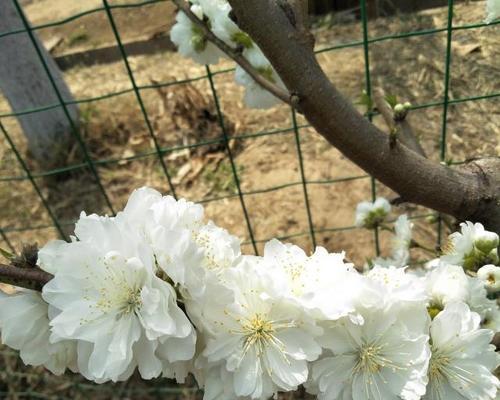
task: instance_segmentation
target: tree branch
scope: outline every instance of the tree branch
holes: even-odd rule
[[[0,282],[23,288],[37,291],[41,291],[44,285],[50,281],[53,277],[52,275],[38,268],[22,268],[11,265],[0,264]]]
[[[276,97],[286,103],[292,106],[291,95],[281,88],[263,77],[250,63],[246,58],[242,56],[241,51],[233,48],[220,39],[210,30],[205,22],[201,20],[191,11],[189,3],[184,0],[172,0],[175,5],[195,24],[201,29],[206,39],[214,44],[232,59],[240,66],[263,88],[271,93]]]
[[[461,220],[467,219],[483,223],[491,230],[500,232],[500,179],[492,174],[482,176],[475,171],[464,169],[454,169],[425,158],[401,144],[390,146],[389,137],[363,117],[348,100],[343,97],[328,79],[318,63],[312,48],[299,40],[293,40],[297,31],[274,0],[252,0],[251,4],[246,0],[229,0],[240,27],[250,35],[273,65],[290,92],[297,94],[298,106],[315,129],[346,156],[374,177],[395,191],[406,200],[452,215]],[[498,169],[499,159],[491,161]]]
[[[402,143],[412,150],[424,157],[427,157],[424,150],[418,140],[413,131],[413,130],[406,117],[402,119],[396,119],[392,108],[385,99],[385,92],[380,88],[378,88],[373,91],[373,100],[378,110],[383,117],[390,131],[395,133]]]

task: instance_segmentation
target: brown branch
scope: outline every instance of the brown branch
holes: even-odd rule
[[[232,59],[248,73],[253,79],[257,83],[263,88],[267,90],[279,99],[292,106],[291,96],[290,94],[275,84],[271,82],[262,76],[241,53],[238,49],[233,48],[217,37],[209,28],[205,22],[201,20],[191,11],[189,3],[184,0],[172,0],[175,5],[195,24],[201,29],[206,39],[214,44]]]
[[[0,264],[0,282],[23,288],[37,291],[41,291],[44,285],[50,281],[54,276],[38,268],[22,268],[11,265]]]
[[[389,145],[389,137],[363,117],[348,100],[343,97],[329,80],[317,61],[312,48],[299,40],[293,40],[296,36],[296,29],[290,22],[283,11],[274,0],[229,0],[239,25],[259,46],[283,80],[290,93],[297,93],[300,109],[315,129],[348,158],[408,201],[454,216],[461,221],[466,219],[483,223],[491,230],[500,232],[500,178],[492,173],[483,178],[477,172],[461,168],[453,168],[425,158],[401,144]],[[492,170],[499,170],[500,160],[492,160]]]
[[[385,99],[385,92],[380,88],[378,88],[373,91],[373,100],[378,110],[383,117],[390,131],[395,133],[400,141],[409,148],[424,157],[427,157],[424,150],[415,135],[411,126],[406,117],[402,119],[395,119],[394,115],[394,111]]]

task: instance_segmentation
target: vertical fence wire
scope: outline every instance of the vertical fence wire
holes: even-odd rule
[[[373,118],[371,108],[372,90],[369,49],[368,26],[368,20],[366,0],[361,0],[361,13],[363,36],[363,46],[364,56],[366,93],[369,100],[368,118],[371,122]],[[379,229],[376,225],[373,231],[374,234],[375,250],[378,257],[380,254],[380,250]],[[370,176],[371,186],[371,193],[372,201],[376,201],[377,193],[376,182],[374,178]]]
[[[306,178],[305,173],[303,157],[301,146],[300,135],[300,130],[297,123],[297,118],[295,109],[291,108],[292,120],[293,127],[298,157],[301,180],[302,185],[307,216],[310,237],[313,250],[313,252],[316,247],[316,241],[315,232],[309,198]]]
[[[20,165],[22,169],[23,169],[46,210],[61,238],[66,240],[66,236],[60,224],[58,219],[55,214],[52,210],[47,201],[43,195],[39,186],[33,176],[28,166],[21,155],[12,139],[5,128],[2,122],[0,120],[0,129],[3,134]]]
[[[100,191],[103,196],[108,207],[113,215],[115,214],[113,207],[102,183],[95,165],[90,156],[86,145],[81,135],[70,114],[66,104],[61,94],[53,76],[43,55],[40,46],[35,37],[30,25],[18,0],[13,0],[14,4],[32,43],[45,72],[49,80],[60,105],[70,125],[71,130],[77,141],[83,153],[83,155],[95,179]]]
[[[229,138],[224,120],[224,118],[215,86],[212,73],[210,68],[207,64],[205,67],[215,105],[219,123],[223,137],[224,143],[230,163],[232,172],[238,195],[246,223],[249,236],[255,255],[259,255],[252,227],[242,191],[235,161],[229,143]]]
[[[444,86],[443,104],[442,127],[440,141],[440,159],[441,163],[446,163],[447,145],[446,141],[447,139],[447,122],[449,106],[449,91],[451,72],[451,66],[453,22],[454,6],[454,0],[448,0],[447,32],[446,45],[445,67]],[[441,214],[438,214],[437,229],[437,246],[440,247],[442,242],[442,226],[443,222]]]
[[[124,63],[138,103],[140,107],[149,135],[151,138],[160,163],[167,180],[170,191],[173,197],[177,199],[176,192],[169,172],[163,156],[162,157],[161,149],[156,136],[144,104],[141,94],[139,90],[126,53],[119,32],[117,28],[109,5],[107,0],[102,0],[109,21],[118,46],[122,58]]]

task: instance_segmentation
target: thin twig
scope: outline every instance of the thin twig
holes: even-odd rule
[[[376,88],[373,93],[373,100],[378,110],[382,115],[391,133],[397,136],[404,145],[422,156],[426,157],[426,154],[415,135],[411,126],[406,118],[400,119],[394,119],[394,111],[385,99],[385,92],[380,88]]]
[[[11,265],[0,264],[0,282],[11,285],[37,291],[41,291],[44,285],[50,281],[54,276],[38,268],[21,268]]]
[[[291,99],[291,95],[285,90],[263,77],[238,50],[233,48],[217,37],[208,27],[206,23],[198,18],[191,10],[189,5],[190,4],[183,0],[172,0],[175,5],[195,24],[201,29],[206,39],[207,39],[215,45],[232,59],[240,66],[262,87],[284,102],[293,106]]]

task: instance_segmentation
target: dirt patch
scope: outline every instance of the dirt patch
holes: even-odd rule
[[[214,68],[215,85],[227,126],[252,230],[261,252],[263,241],[275,236],[284,237],[310,251],[312,247],[297,154],[298,150],[289,107],[280,106],[264,111],[248,110],[242,103],[242,89],[234,84],[232,72],[222,72],[231,65],[228,61]],[[154,134],[163,149],[209,141],[208,146],[164,152],[163,159],[179,196],[205,202],[207,217],[244,239],[244,252],[252,253],[248,230],[230,164],[220,143],[221,133],[213,103],[213,94],[206,78],[188,84],[166,85],[161,91],[145,88],[141,93]],[[64,74],[76,98],[87,99],[119,91],[123,94],[81,104],[82,132],[93,160],[100,160],[98,170],[107,193],[116,209],[122,208],[132,189],[146,184],[168,194],[169,186],[123,64],[119,62],[87,68],[74,68]],[[332,251],[346,250],[349,259],[360,265],[375,253],[373,232],[352,228],[356,203],[371,198],[370,179],[309,127],[300,130],[300,146],[303,156],[316,242]],[[445,33],[373,43],[370,47],[373,83],[404,100],[417,104],[439,102],[443,99]],[[454,32],[450,94],[452,99],[489,94],[499,90],[499,26]],[[448,158],[458,161],[478,155],[499,155],[500,117],[497,98],[451,105],[448,117]],[[18,248],[21,243],[37,241],[42,244],[58,235],[50,218],[28,181],[4,180],[0,183],[0,220],[10,242]],[[103,213],[109,212],[87,168],[78,166],[83,162],[76,147],[69,158],[71,169],[58,177],[36,179],[55,214],[64,221],[68,231],[80,211]],[[6,367],[0,376],[0,390],[8,398],[31,398],[15,394],[26,389],[47,393],[47,398],[87,398],[91,387],[77,378],[57,378],[41,373],[41,369],[25,369],[11,352],[5,349]],[[152,56],[131,57],[130,61],[138,84],[144,86],[154,81],[164,83],[205,76],[206,70],[171,52]],[[358,47],[321,53],[318,57],[328,75],[345,95],[356,102],[365,86],[363,47]],[[373,21],[369,23],[370,37],[419,30],[441,28],[446,25],[446,8]],[[166,29],[168,8],[115,9],[121,34],[129,40]],[[442,105],[411,112],[409,118],[430,157],[438,160],[442,127]],[[318,48],[361,40],[360,21],[348,21],[330,26],[318,25]],[[133,380],[123,385],[104,385],[96,398],[155,398],[164,392],[145,392],[166,387],[165,383],[149,384]],[[100,43],[113,41],[106,18],[100,12],[50,34],[75,35],[83,21],[86,33],[95,34]],[[54,14],[54,10],[81,10],[82,2],[59,1],[60,7],[43,8],[49,0],[31,3],[27,10],[34,24],[69,15]],[[24,175],[6,141],[0,142],[0,177],[14,177]],[[484,18],[482,2],[456,6],[455,23],[459,25],[479,22]],[[3,122],[25,156],[26,145],[17,123],[13,118],[3,118]],[[431,245],[435,242],[435,226],[418,221],[416,228],[416,237]],[[427,215],[430,211],[406,204],[397,210],[416,216]],[[396,196],[381,184],[377,184],[377,194],[390,197]],[[0,98],[0,113],[10,112],[7,103]],[[388,239],[381,235],[382,252],[386,251]],[[29,166],[37,173],[45,172],[30,161]],[[96,2],[85,2],[85,7],[101,6]],[[386,129],[379,116],[374,122]],[[197,398],[188,394],[177,397],[184,399]],[[28,226],[40,227],[35,230],[24,230]],[[194,90],[196,100],[187,97]],[[299,116],[299,125],[307,123]],[[271,134],[262,137],[262,130]]]

